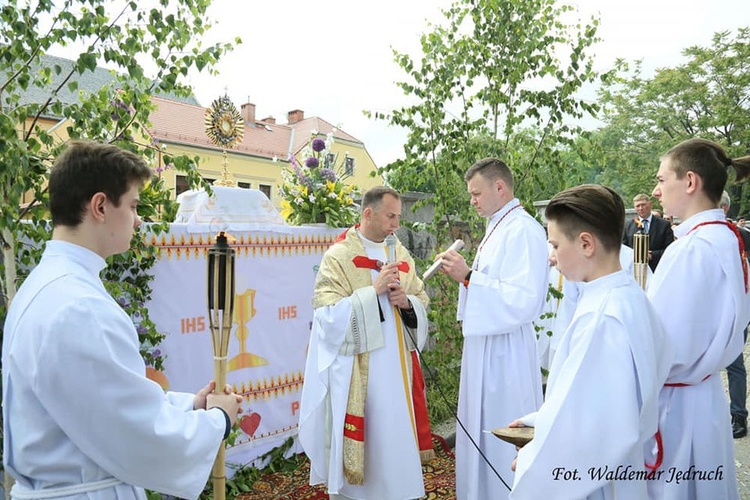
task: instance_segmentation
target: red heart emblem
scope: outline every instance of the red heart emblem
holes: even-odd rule
[[[250,436],[253,436],[260,424],[261,420],[260,414],[253,412],[252,414],[243,416],[240,422],[240,427],[244,433]]]

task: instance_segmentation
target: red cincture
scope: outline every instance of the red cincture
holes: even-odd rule
[[[658,428],[655,437],[657,445],[657,457],[655,463],[653,464],[644,463],[645,467],[655,472],[662,465],[663,459],[663,454],[664,454],[662,437],[659,429]],[[665,383],[663,387],[688,387],[696,384],[676,383]],[[712,376],[709,374],[701,380],[701,382],[706,380]]]
[[[664,451],[663,448],[663,442],[660,430],[657,429],[655,436],[657,447],[657,455],[656,460],[653,464],[649,464],[644,461],[644,466],[653,472],[654,472],[660,468],[663,462]]]
[[[688,387],[696,384],[678,383],[666,383],[665,382],[664,387]],[[711,374],[707,374],[701,381],[702,382],[706,380],[711,377]]]
[[[687,234],[689,234],[701,226],[717,224],[725,225],[731,229],[735,235],[738,241],[743,272],[745,291],[746,295],[748,292],[748,266],[746,250],[741,236],[738,229],[733,223],[726,221],[705,221],[694,226]]]

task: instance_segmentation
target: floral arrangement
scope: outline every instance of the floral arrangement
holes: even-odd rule
[[[283,183],[280,188],[280,194],[283,198],[281,215],[291,224],[296,225],[311,223],[324,223],[330,227],[349,227],[358,221],[358,208],[352,197],[359,193],[355,185],[346,185],[343,181],[349,176],[344,173],[344,165],[336,166],[337,156],[329,152],[333,143],[333,134],[329,133],[325,140],[317,136],[317,132],[313,131],[310,143],[300,152],[305,161],[301,162],[293,155],[289,159],[291,168],[282,172]]]

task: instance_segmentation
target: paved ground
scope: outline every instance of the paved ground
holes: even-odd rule
[[[750,500],[750,435],[740,439],[735,439],[736,469],[739,486],[740,498],[744,500]],[[434,426],[433,432],[446,438],[450,445],[453,446],[455,438],[455,421],[449,421]],[[746,366],[750,372],[750,343],[745,345],[744,356]],[[722,378],[726,388],[726,372],[722,372]],[[748,404],[750,407],[750,397],[748,397]],[[750,382],[747,386],[750,387]]]
[[[735,460],[740,494],[740,498],[750,500],[750,436],[734,440],[735,446]],[[745,345],[744,356],[746,368],[750,369],[750,343]],[[726,388],[726,372],[723,372],[722,377]],[[750,405],[750,396],[747,403]]]

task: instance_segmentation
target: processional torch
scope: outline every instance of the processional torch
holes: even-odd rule
[[[649,257],[648,259],[650,241],[648,233],[645,232],[642,224],[639,224],[639,229],[633,234],[634,264],[634,278],[644,291],[646,290],[648,274],[648,267]]]
[[[215,244],[208,252],[208,302],[209,322],[212,339],[214,358],[214,364],[215,394],[223,393],[226,384],[228,347],[233,319],[235,288],[235,259],[236,251],[229,246],[226,234],[222,231],[217,235]],[[212,471],[213,497],[217,500],[224,500],[226,491],[225,444],[222,440]]]

